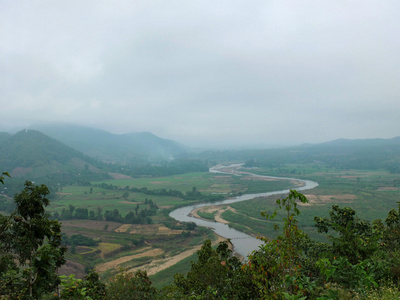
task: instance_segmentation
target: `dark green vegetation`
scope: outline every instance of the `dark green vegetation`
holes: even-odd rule
[[[6,151],[0,154],[2,169],[11,171],[12,179],[1,173],[0,182],[3,182],[0,199],[0,210],[7,213],[0,218],[8,233],[1,231],[2,253],[1,293],[6,296],[24,294],[24,298],[54,297],[84,299],[147,299],[194,299],[249,299],[253,298],[304,299],[344,299],[370,297],[393,299],[399,297],[398,284],[399,265],[397,247],[400,210],[393,210],[399,198],[400,180],[396,172],[399,160],[399,140],[338,141],[319,145],[307,145],[290,149],[176,154],[174,161],[133,159],[128,162],[119,161],[112,164],[90,158],[38,132],[24,131],[12,136],[0,133],[0,144]],[[249,172],[315,180],[321,185],[306,194],[309,204],[303,196],[293,191],[287,198],[283,194],[276,217],[271,220],[270,215],[276,208],[275,198],[254,200],[230,205],[233,209],[226,209],[222,217],[241,230],[266,236],[264,246],[250,257],[248,263],[244,264],[231,257],[227,243],[211,248],[212,243],[204,240],[215,238],[208,229],[198,228],[193,224],[180,224],[167,215],[172,208],[193,203],[220,199],[234,195],[284,189],[294,186],[286,181],[260,181],[244,174],[229,175],[203,173],[209,167],[208,162],[221,160],[246,161]],[[17,229],[23,216],[20,203],[30,204],[26,199],[43,199],[42,206],[47,206],[47,189],[30,185],[13,200],[12,196],[20,189],[24,179],[34,179],[38,182],[48,182],[52,204],[46,208],[52,218],[41,212],[36,216],[42,221]],[[151,276],[152,284],[143,269],[152,275],[157,265],[184,254],[179,263]],[[73,276],[54,276],[54,269],[64,262],[64,257],[67,261],[60,274],[76,274],[79,279]],[[36,239],[23,230],[41,225]],[[215,219],[216,212],[198,211],[204,218]],[[62,235],[57,231],[55,219],[62,220]],[[197,259],[190,255],[203,244]],[[23,254],[22,239],[31,255]],[[52,226],[56,239],[46,230],[46,226]],[[42,285],[34,278],[46,279],[47,285]],[[58,252],[64,249],[61,245],[69,246],[69,252]],[[29,246],[28,239],[35,240],[36,246]],[[89,271],[95,267],[101,276]],[[25,255],[25,261],[19,263],[21,255]],[[276,225],[284,229],[275,232]],[[54,263],[56,253],[61,256]],[[261,216],[260,211],[268,211]]]
[[[65,263],[64,254],[67,249],[61,245],[61,227],[58,221],[50,220],[45,212],[45,207],[49,205],[49,201],[45,196],[50,192],[45,185],[35,186],[31,183],[27,182],[23,191],[19,194],[15,196],[16,208],[9,216],[0,215],[0,295],[7,298],[16,299],[23,297],[27,299],[37,299],[42,295],[57,290],[60,280],[56,273],[57,269]]]
[[[73,183],[80,184],[85,184],[90,180],[111,178],[102,168],[103,164],[37,131],[29,130],[23,130],[14,135],[8,135],[1,140],[0,165],[5,169],[9,171],[14,180],[6,181],[2,190],[4,194],[12,196],[21,189],[25,180],[38,181],[45,183],[53,193],[57,190],[59,186]]]
[[[157,290],[153,285],[145,271],[122,271],[111,278],[106,285],[95,272],[91,272],[81,280],[73,276],[58,276],[55,270],[64,264],[65,248],[61,246],[60,223],[48,219],[44,209],[50,203],[45,197],[49,190],[44,186],[35,186],[27,182],[24,191],[15,197],[16,209],[10,216],[0,216],[0,260],[0,294],[3,299],[394,299],[400,296],[398,286],[400,278],[400,206],[390,211],[384,221],[378,220],[371,222],[358,217],[352,208],[333,205],[328,218],[315,217],[316,228],[330,240],[326,244],[309,238],[298,226],[301,204],[308,204],[308,198],[292,189],[287,197],[276,200],[279,209],[260,213],[268,221],[282,216],[281,230],[276,223],[275,229],[278,233],[276,238],[263,238],[264,244],[249,256],[247,262],[243,263],[233,256],[228,242],[220,243],[215,250],[208,239],[197,253],[197,260],[192,262],[186,275],[175,273],[174,283]],[[74,234],[71,239],[80,244],[93,244],[93,240]]]
[[[82,128],[74,128],[66,127],[57,134],[53,135],[58,138],[64,137],[71,147],[38,131],[32,130],[24,130],[12,135],[5,133],[0,134],[0,165],[11,174],[14,180],[7,181],[1,192],[7,195],[12,196],[23,188],[23,184],[25,180],[37,181],[46,184],[50,190],[52,195],[62,187],[70,185],[90,185],[90,182],[107,179],[124,175],[135,177],[162,176],[192,172],[208,172],[208,163],[197,159],[173,157],[184,150],[169,151],[168,149],[175,149],[173,141],[166,141],[146,133],[136,135],[117,136],[104,132],[92,131]],[[102,146],[96,147],[97,143],[103,143],[105,147],[110,147],[116,151],[124,148],[123,153],[131,153],[137,160],[113,159],[107,158],[110,154]],[[152,147],[157,148],[161,152],[165,152],[167,157],[161,156],[157,159],[152,160],[146,151]],[[84,147],[80,147],[79,142],[90,147],[100,155],[95,155]],[[92,157],[75,149],[82,149]],[[120,142],[112,142],[116,140]]]
[[[322,243],[311,239],[299,228],[297,217],[300,213],[299,204],[308,202],[307,198],[295,191],[291,191],[288,197],[276,201],[283,214],[282,232],[274,239],[264,238],[265,244],[249,257],[249,261],[245,268],[253,275],[263,298],[292,299],[360,299],[367,298],[376,292],[369,292],[381,286],[381,292],[386,294],[387,284],[395,286],[396,299],[399,297],[398,283],[400,278],[398,271],[400,264],[397,244],[399,237],[400,220],[399,215],[400,210],[391,210],[384,222],[380,220],[369,221],[359,218],[353,209],[346,207],[333,206],[328,218],[315,217],[315,224],[319,233],[334,233],[327,236],[329,243]],[[261,214],[267,219],[273,219],[278,215],[276,211],[272,213],[265,212]]]
[[[240,177],[220,174],[198,173],[185,174],[154,179],[148,178],[117,180],[94,183],[90,186],[76,186],[64,187],[49,209],[52,215],[63,221],[63,231],[69,241],[74,236],[80,234],[100,241],[99,245],[80,245],[69,242],[72,251],[68,253],[67,259],[82,264],[86,270],[109,263],[109,267],[103,269],[109,271],[102,273],[103,278],[111,276],[116,267],[120,266],[132,268],[148,264],[153,260],[158,260],[165,256],[175,256],[183,252],[203,243],[206,238],[212,238],[210,230],[203,228],[196,228],[195,223],[181,224],[167,215],[173,208],[205,200],[220,199],[232,194],[242,193],[249,189],[249,182],[251,188],[261,188],[261,183],[257,185],[245,175]],[[144,250],[148,251],[148,245],[163,252],[155,256],[141,257],[140,261],[134,260],[121,263],[124,257],[138,257]],[[286,181],[271,181],[262,184],[263,191],[271,191],[277,188],[286,188],[291,184]],[[168,282],[172,281],[174,273],[178,270],[178,266],[168,272]],[[191,186],[196,183],[199,188]],[[165,282],[166,278],[158,278]],[[171,188],[166,190],[163,186]]]
[[[361,217],[370,220],[384,218],[387,212],[396,206],[396,202],[400,200],[400,188],[399,175],[383,170],[377,170],[335,169],[324,166],[319,163],[312,164],[287,164],[279,168],[268,168],[252,169],[252,172],[264,175],[281,176],[294,176],[292,172],[296,173],[296,178],[310,179],[319,183],[318,187],[306,193],[310,200],[310,204],[302,206],[302,213],[299,217],[299,226],[311,236],[316,239],[322,239],[321,235],[317,234],[313,220],[315,216],[327,216],[332,205],[336,204],[349,206],[358,211]],[[266,209],[273,209],[276,196],[267,198],[260,198],[244,202],[237,203],[230,205],[238,212],[227,211],[222,214],[223,218],[231,222],[231,226],[239,228],[244,231],[256,233],[265,236],[274,236],[273,226],[277,221],[267,221],[272,224],[265,227],[265,222],[259,212]]]

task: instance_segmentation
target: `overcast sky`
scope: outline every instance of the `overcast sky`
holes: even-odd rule
[[[400,135],[400,0],[334,0],[190,1],[58,0],[39,1],[29,0],[0,0],[0,131],[41,122],[66,122],[104,129],[114,133],[149,131],[163,138],[169,138],[190,146],[213,145],[221,147],[236,145],[280,145],[323,142],[339,138],[391,138]]]

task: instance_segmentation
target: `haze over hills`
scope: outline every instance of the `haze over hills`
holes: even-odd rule
[[[340,139],[329,142],[317,144],[305,144],[297,146],[267,149],[262,149],[225,151],[206,151],[199,153],[196,157],[203,159],[222,161],[247,161],[247,166],[267,166],[276,168],[289,164],[314,163],[321,163],[334,168],[347,169],[375,169],[384,168],[394,173],[400,173],[400,137],[396,137],[391,139],[358,139],[354,140],[346,139]]]
[[[103,130],[73,125],[59,124],[50,124],[52,125],[31,126],[36,129],[51,137],[56,139],[65,144],[90,156],[103,161],[130,163],[141,162],[146,160],[155,161],[171,160],[177,155],[187,152],[185,147],[171,140],[161,138],[151,133],[146,132],[123,134],[114,134]]]
[[[345,169],[377,169],[384,168],[393,173],[400,173],[400,137],[396,137],[391,139],[358,139],[354,140],[342,139],[314,145],[303,145],[298,147],[294,147],[281,151],[279,159],[273,160],[274,156],[270,155],[269,158],[259,159],[269,164],[276,164],[280,162],[293,163],[300,163],[321,162],[331,167]]]
[[[289,163],[301,163],[320,162],[336,168],[386,168],[392,172],[400,172],[400,137],[389,139],[376,139],[350,140],[342,139],[320,144],[306,144],[295,147],[257,150],[225,151],[205,151],[201,153],[190,152],[187,148],[173,141],[164,139],[147,132],[116,135],[102,130],[70,125],[59,125],[40,126],[41,132],[34,130],[23,130],[13,135],[4,132],[0,133],[0,162],[1,170],[9,171],[14,176],[30,176],[28,178],[51,177],[61,181],[60,174],[86,174],[90,179],[107,176],[111,169],[106,167],[105,162],[111,162],[129,166],[131,170],[130,176],[149,175],[153,176],[168,175],[165,171],[154,171],[155,166],[169,162],[175,162],[175,173],[179,173],[181,169],[196,171],[201,170],[207,170],[207,161],[248,161],[248,165],[256,166],[263,165],[278,166]],[[163,167],[172,169],[170,164]],[[132,167],[137,169],[132,172]]]
[[[162,139],[150,133],[144,133],[121,135],[116,135],[100,130],[69,126],[61,126],[57,128],[47,129],[53,132],[53,136],[66,141],[64,143],[37,130],[23,130],[14,134],[0,133],[0,171],[8,171],[14,179],[7,181],[7,190],[12,188],[16,192],[20,189],[24,180],[28,180],[43,183],[55,189],[60,185],[69,185],[74,184],[85,185],[92,181],[111,178],[115,172],[122,172],[130,176],[158,176],[189,172],[208,171],[207,163],[196,160],[188,159],[174,160],[175,156],[185,152],[183,147],[172,141]],[[85,154],[79,150],[84,150]]]
[[[106,172],[101,170],[95,166],[98,163],[93,159],[70,147],[38,131],[32,130],[23,130],[13,135],[5,134],[1,134],[0,143],[2,151],[0,153],[0,163],[2,170],[8,170],[13,177],[25,177],[34,179],[45,176],[57,178],[62,181],[62,177],[73,174],[80,177],[82,172],[90,173],[100,178],[106,176]]]
[[[1,193],[12,196],[21,190],[25,180],[33,181],[39,184],[44,184],[48,186],[52,192],[51,197],[58,188],[58,187],[73,184],[87,185],[90,180],[101,180],[111,178],[106,170],[103,169],[104,164],[38,131],[32,130],[23,130],[13,135],[7,134],[0,134],[0,171],[8,171],[12,177],[10,180],[6,180]]]

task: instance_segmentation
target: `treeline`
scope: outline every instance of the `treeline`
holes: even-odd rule
[[[136,188],[138,187],[131,187],[127,186],[123,188],[114,185],[112,184],[103,183],[97,184],[91,186],[103,188],[107,190],[124,190],[126,191],[142,193],[146,195],[171,196],[180,198],[184,200],[191,200],[208,201],[212,202],[221,200],[225,199],[225,196],[220,194],[205,194],[198,191],[196,187],[192,187],[192,190],[188,191],[184,193],[178,190],[170,189],[155,189],[151,190],[146,187]]]
[[[83,220],[87,219],[92,220],[101,220],[110,221],[129,224],[152,224],[153,222],[150,216],[154,216],[157,212],[158,208],[157,204],[150,199],[146,198],[144,204],[148,206],[142,210],[139,204],[136,205],[135,209],[126,214],[123,218],[118,209],[110,210],[106,210],[103,214],[101,206],[97,208],[97,211],[89,210],[85,208],[76,207],[70,204],[68,209],[63,208],[62,213],[54,212],[52,215],[53,218],[59,220],[65,220],[78,219]]]
[[[171,161],[149,162],[145,163],[125,164],[109,164],[107,169],[113,172],[116,172],[131,176],[132,177],[144,177],[142,176],[156,177],[167,176],[181,174],[197,172],[208,172],[209,168],[209,164],[207,160],[193,159],[176,159]]]
[[[99,238],[96,240],[90,237],[79,234],[75,234],[70,237],[69,237],[64,233],[62,233],[62,245],[67,246],[72,255],[76,253],[76,247],[79,246],[83,246],[90,247],[97,246],[100,242]]]

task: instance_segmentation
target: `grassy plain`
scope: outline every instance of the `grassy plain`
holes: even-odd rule
[[[151,189],[171,189],[183,192],[190,191],[194,187],[201,191],[208,193],[224,193],[229,192],[235,189],[232,178],[231,176],[227,176],[209,173],[202,173],[191,173],[169,176],[152,178],[148,177],[117,180],[111,180],[96,182],[92,184],[99,184],[103,183],[112,184],[121,187],[126,187],[126,186],[139,188],[144,187]]]
[[[252,172],[262,175],[281,176],[288,176],[316,181],[320,185],[312,190],[302,192],[308,197],[310,203],[300,207],[301,214],[298,218],[300,227],[312,237],[318,239],[324,239],[314,229],[314,216],[328,217],[333,204],[350,207],[356,210],[359,217],[368,220],[385,219],[390,210],[397,207],[397,203],[400,199],[400,190],[396,183],[399,178],[399,174],[391,174],[383,170],[337,170],[315,165],[289,165],[284,168],[253,169]],[[265,236],[273,236],[277,234],[273,229],[273,224],[279,224],[281,219],[280,215],[273,221],[267,221],[260,215],[261,211],[274,211],[277,207],[274,200],[285,195],[259,198],[253,200],[231,204],[236,212],[228,210],[221,215],[225,220],[229,221],[231,226],[249,233],[254,233]]]
[[[85,208],[94,212],[118,209],[122,216],[135,209],[138,204],[140,209],[146,208],[145,199],[151,199],[160,208],[156,215],[152,216],[153,224],[127,224],[98,220],[62,220],[63,232],[68,236],[80,234],[93,238],[100,243],[96,246],[76,246],[74,253],[68,252],[68,259],[84,267],[86,271],[93,268],[98,269],[103,278],[108,278],[121,268],[132,270],[139,267],[152,270],[162,264],[173,262],[171,266],[157,274],[152,275],[155,285],[160,286],[172,282],[174,273],[186,273],[190,268],[190,260],[194,258],[192,253],[202,245],[207,238],[217,239],[211,230],[204,228],[188,229],[184,224],[180,224],[168,216],[168,212],[174,208],[193,203],[197,200],[184,200],[178,197],[158,195],[150,195],[138,192],[131,192],[130,187],[141,188],[145,187],[149,190],[177,190],[183,193],[192,191],[193,187],[203,195],[222,194],[228,197],[233,194],[265,192],[293,187],[293,183],[285,180],[259,181],[245,174],[240,176],[227,174],[192,173],[158,178],[142,178],[111,180],[92,183],[92,186],[64,186],[57,196],[56,200],[51,203],[49,211],[60,213],[63,209],[68,210],[71,205],[75,208]],[[103,183],[117,187],[112,189],[100,187]],[[210,212],[209,219],[214,218],[214,214]],[[183,253],[186,258],[180,259]]]
[[[95,211],[100,207],[102,211],[109,210],[118,209],[123,216],[135,208],[138,203],[141,209],[147,206],[144,203],[146,199],[150,199],[162,208],[168,208],[175,207],[196,202],[189,200],[184,200],[178,197],[157,195],[149,195],[142,193],[129,191],[128,189],[133,187],[138,188],[146,187],[150,190],[163,189],[170,190],[177,190],[183,193],[190,192],[194,186],[200,192],[206,194],[223,194],[227,196],[231,194],[265,192],[281,189],[285,189],[294,186],[291,182],[285,180],[269,181],[259,181],[247,176],[239,176],[205,173],[192,173],[176,176],[171,176],[155,178],[141,178],[103,181],[99,182],[94,182],[92,185],[111,184],[120,188],[116,190],[111,190],[96,186],[91,187],[87,186],[71,186],[63,187],[56,200],[54,200],[49,208],[50,212],[60,212],[63,208],[68,209],[70,205]]]
[[[160,287],[172,282],[174,273],[186,273],[190,268],[189,261],[193,259],[193,255],[176,262],[174,258],[187,251],[194,251],[208,238],[217,239],[209,229],[201,228],[190,230],[168,217],[168,212],[175,207],[193,203],[178,197],[155,195],[147,195],[143,193],[128,191],[132,187],[141,188],[146,186],[149,190],[164,189],[178,190],[184,193],[194,187],[203,194],[221,193],[228,196],[232,194],[265,192],[290,188],[295,188],[296,184],[288,181],[256,179],[243,173],[239,176],[232,174],[193,173],[167,177],[113,180],[93,183],[92,189],[88,186],[64,186],[57,199],[51,203],[51,212],[68,209],[70,205],[96,211],[100,208],[102,211],[118,209],[122,217],[138,205],[141,209],[146,207],[145,200],[152,199],[160,208],[156,216],[152,216],[153,224],[124,224],[113,222],[89,220],[73,220],[63,221],[63,230],[67,235],[80,234],[96,239],[100,242],[97,246],[85,247],[77,247],[74,254],[68,253],[68,259],[84,266],[88,270],[92,268],[100,268],[102,277],[107,278],[122,268],[128,269],[154,267],[167,261],[175,261],[173,265],[151,276],[156,286]],[[311,203],[300,207],[299,226],[314,238],[319,239],[324,238],[315,232],[313,220],[315,216],[327,217],[333,203],[354,208],[360,217],[370,220],[386,217],[389,210],[396,207],[400,197],[400,189],[394,185],[399,176],[380,170],[373,171],[351,170],[337,170],[315,165],[290,165],[283,168],[252,169],[248,171],[262,175],[280,176],[314,180],[320,184],[317,188],[304,192]],[[280,224],[280,216],[273,221],[267,221],[260,215],[261,211],[272,211],[276,209],[275,200],[282,195],[231,204],[227,210],[225,205],[218,207],[221,211],[204,208],[196,211],[200,217],[213,220],[220,217],[229,222],[230,226],[251,234],[267,236],[274,236],[273,224]],[[103,183],[115,185],[117,189],[105,189],[94,185]]]

